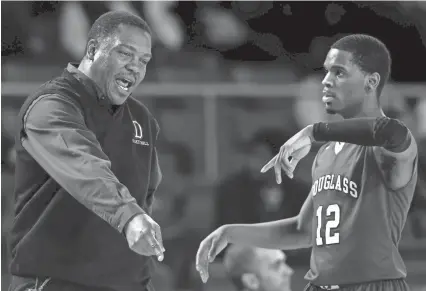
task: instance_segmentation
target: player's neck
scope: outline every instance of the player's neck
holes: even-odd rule
[[[378,108],[369,108],[365,110],[360,111],[359,113],[354,115],[353,117],[348,117],[350,118],[354,118],[371,117],[378,117],[385,116],[384,112],[383,111],[380,107],[376,107]]]
[[[382,109],[376,100],[375,97],[365,98],[366,101],[362,104],[360,105],[341,116],[345,119],[353,118],[372,117],[378,117],[385,116],[385,115]]]

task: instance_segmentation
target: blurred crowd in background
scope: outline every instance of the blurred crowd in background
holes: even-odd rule
[[[413,265],[408,264],[410,285],[426,284],[420,265],[426,261],[426,102],[426,2],[295,2],[243,1],[221,2],[216,1],[186,2],[171,1],[69,2],[48,1],[28,2],[2,2],[2,67],[2,261],[3,283],[7,281],[8,250],[5,243],[13,209],[14,129],[16,115],[26,95],[20,90],[9,89],[5,92],[3,84],[15,82],[16,86],[44,82],[61,72],[69,61],[80,61],[85,49],[87,32],[96,18],[109,10],[125,10],[141,16],[149,22],[154,34],[153,61],[149,64],[146,78],[142,85],[159,86],[155,96],[136,94],[151,110],[161,124],[161,135],[159,143],[160,161],[164,176],[155,204],[154,217],[162,227],[166,251],[165,262],[158,269],[158,290],[233,290],[221,284],[222,270],[213,266],[212,283],[203,286],[195,273],[194,263],[195,253],[202,238],[215,227],[228,223],[251,223],[275,220],[297,215],[311,187],[310,170],[318,146],[301,162],[293,180],[285,179],[281,185],[276,184],[272,175],[260,175],[260,169],[289,137],[308,124],[323,120],[333,120],[338,117],[326,115],[321,104],[322,63],[330,45],[341,36],[350,33],[367,33],[379,38],[389,47],[393,60],[391,83],[385,90],[381,102],[387,115],[403,120],[414,134],[419,145],[419,179],[414,200],[401,246],[404,255]],[[309,261],[309,250],[287,252],[289,264],[295,266],[294,290],[301,290]],[[272,97],[268,90],[258,96],[243,94],[237,89],[246,84],[297,86],[298,90],[283,90],[283,98]],[[214,91],[198,97],[191,92],[191,84],[235,84],[229,95],[214,96]],[[187,91],[161,97],[162,87],[171,84],[188,84]],[[207,170],[212,162],[216,164],[216,173],[212,177]],[[213,120],[205,118],[208,112],[215,114]],[[215,143],[215,156],[208,150]]]

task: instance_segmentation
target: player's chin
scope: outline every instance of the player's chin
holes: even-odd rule
[[[337,114],[338,112],[338,110],[334,108],[332,103],[330,102],[326,102],[325,105],[325,110],[327,114]]]
[[[291,290],[291,283],[290,281],[286,281],[284,282],[280,285],[279,291],[280,290]]]

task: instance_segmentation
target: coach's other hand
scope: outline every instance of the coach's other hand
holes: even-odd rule
[[[196,255],[196,269],[200,274],[203,283],[206,283],[209,277],[208,269],[209,263],[212,263],[217,255],[227,246],[228,242],[225,235],[225,226],[221,226],[204,239],[200,244],[199,248]]]
[[[165,250],[163,246],[162,236],[160,227],[149,215],[145,214],[141,214],[136,216],[130,220],[125,229],[125,235],[129,245],[130,249],[137,253],[141,255],[147,256],[151,256],[153,255],[157,256],[158,261],[162,261],[164,257]]]
[[[313,133],[313,126],[309,125],[300,131],[292,137],[280,148],[280,152],[264,166],[261,170],[263,174],[274,166],[276,180],[279,185],[282,181],[281,176],[281,168],[289,178],[293,178],[293,173],[299,161],[308,154],[311,148],[312,142],[314,140],[312,135]]]

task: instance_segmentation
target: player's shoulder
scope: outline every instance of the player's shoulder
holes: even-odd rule
[[[373,154],[379,157],[392,157],[398,159],[396,160],[404,161],[411,158],[411,159],[415,158],[418,154],[418,148],[416,139],[411,130],[407,127],[406,126],[406,130],[405,137],[409,142],[405,149],[401,151],[391,151],[383,147],[379,147],[377,146],[371,147],[372,149]]]

